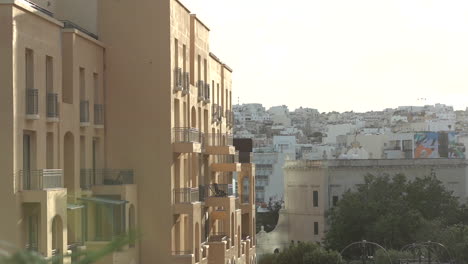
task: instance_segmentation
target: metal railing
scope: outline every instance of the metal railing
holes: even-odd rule
[[[94,124],[97,125],[104,125],[104,105],[102,104],[95,104],[94,107]]]
[[[205,82],[203,80],[199,80],[197,84],[198,96],[198,100],[201,101],[205,100]]]
[[[44,8],[43,8],[32,1],[28,0],[22,0],[27,3],[32,7],[37,10],[49,16],[53,17],[53,13],[50,11]]]
[[[199,188],[177,188],[179,189],[174,189],[174,201],[176,204],[183,203],[189,203],[196,202],[200,200],[200,195]]]
[[[241,203],[249,203],[250,201],[250,194],[248,193],[243,193],[241,196]]]
[[[239,155],[237,151],[235,155],[216,155],[216,161],[213,163],[238,163],[239,161]]]
[[[183,75],[183,92],[186,93],[190,93],[190,74],[188,72],[184,72]]]
[[[132,169],[81,169],[80,174],[80,185],[82,189],[89,189],[95,185],[117,185],[134,184],[134,173]]]
[[[208,238],[208,242],[218,242],[227,241],[229,240],[229,236],[224,232],[215,232],[211,234],[210,234]]]
[[[210,92],[210,84],[206,83],[205,84],[205,88],[204,86],[205,94],[204,92],[205,101],[209,101],[211,99]]]
[[[178,67],[174,70],[174,82],[175,90],[183,90],[184,88],[184,81],[183,77],[182,68]]]
[[[89,101],[87,100],[81,100],[80,103],[80,122],[83,123],[88,123],[89,121]]]
[[[36,252],[38,251],[38,247],[37,243],[29,243],[31,244],[26,244],[25,248],[30,251],[36,251]]]
[[[57,118],[59,117],[58,102],[58,94],[56,93],[47,93],[47,118]]]
[[[19,172],[20,176],[21,184],[23,190],[39,190],[51,188],[63,188],[63,169],[43,169],[41,170],[22,170]]]
[[[218,122],[222,121],[222,109],[219,105],[215,104],[213,104],[212,107],[212,122]]]
[[[177,127],[173,129],[173,141],[176,143],[184,143],[195,142],[202,143],[203,141],[203,134],[199,132],[199,130],[195,128],[181,127]]]
[[[26,114],[29,115],[38,115],[38,89],[27,89],[26,92]]]
[[[95,39],[98,40],[98,35],[95,34],[74,23],[70,21],[66,20],[62,20],[60,21],[64,24],[64,28],[71,28],[76,29]]]
[[[225,114],[226,118],[226,122],[228,126],[233,126],[234,122],[234,114],[231,110],[227,110],[224,112],[226,112]]]
[[[206,137],[205,138],[205,142],[206,142],[208,146],[233,146],[233,135],[231,134],[225,133],[227,134],[211,133],[205,133]]]
[[[202,186],[201,185],[199,189],[200,193],[200,200],[204,201],[206,198],[211,197],[220,197],[235,196],[234,189],[232,184],[218,184],[214,183],[216,184],[211,184]]]

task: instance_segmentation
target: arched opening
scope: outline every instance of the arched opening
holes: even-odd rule
[[[64,140],[64,178],[65,188],[68,188],[69,192],[75,188],[74,179],[76,178],[74,177],[75,167],[74,138],[73,134],[71,132],[67,132],[65,135]]]
[[[135,207],[132,203],[129,208],[129,232],[135,233],[136,224],[135,213]],[[136,247],[135,246],[135,240],[133,239],[131,239],[129,243],[129,247],[132,248]]]
[[[195,262],[199,262],[200,260],[200,249],[199,247],[201,242],[200,237],[200,230],[199,223],[196,223],[195,228]]]
[[[197,124],[197,120],[196,111],[195,107],[192,107],[191,112],[191,126],[192,128],[196,128]]]
[[[54,256],[63,254],[63,225],[61,217],[57,215],[53,218],[52,225],[52,255]]]
[[[231,216],[231,247],[234,246],[235,242],[235,228],[234,217],[234,213],[232,213]]]

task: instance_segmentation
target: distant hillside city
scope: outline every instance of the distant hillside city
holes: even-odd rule
[[[317,109],[301,107],[293,111],[289,110],[287,106],[273,106],[267,110],[260,103],[233,105],[235,119],[235,137],[242,138],[252,138],[254,149],[254,160],[257,170],[256,198],[258,202],[266,202],[270,200],[282,200],[284,191],[283,173],[282,169],[286,160],[337,160],[390,159],[432,159],[436,158],[457,159],[465,159],[468,140],[468,109],[464,111],[454,111],[452,106],[441,104],[418,106],[400,106],[396,108],[389,108],[382,111],[374,111],[359,113],[353,111],[340,113],[336,112],[320,113]]]

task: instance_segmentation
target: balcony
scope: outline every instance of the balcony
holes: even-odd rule
[[[121,185],[134,184],[134,175],[133,170],[129,169],[81,169],[80,174],[80,185],[82,189],[89,190],[92,186],[99,185]]]
[[[197,84],[198,92],[198,101],[204,101],[205,99],[205,82],[203,80],[199,80]]]
[[[211,169],[212,171],[221,172],[240,172],[241,170],[241,165],[238,158],[239,158],[238,153],[234,154],[236,155],[217,155],[215,160],[211,165]]]
[[[203,133],[199,133],[198,129],[193,128],[181,127],[177,127],[173,129],[173,151],[177,153],[201,153],[202,145],[203,141]]]
[[[211,155],[233,155],[237,152],[235,152],[235,148],[233,145],[233,138],[232,134],[225,134],[207,133],[205,138],[206,148],[205,153]]]
[[[212,123],[221,123],[222,121],[222,109],[219,105],[215,104],[212,104]]]
[[[210,89],[211,91],[210,86],[210,84],[206,83],[204,89],[205,92],[204,93],[205,97],[204,95],[204,101],[203,101],[206,105],[206,103],[210,103],[211,102]]]
[[[214,197],[227,197],[231,196],[235,197],[237,195],[234,191],[233,186],[232,184],[221,184],[213,183],[215,184],[203,185],[205,186],[200,186],[200,200],[206,200],[207,198]]]
[[[103,128],[104,126],[104,105],[102,104],[95,104],[94,107],[94,124],[96,128]]]
[[[47,93],[47,121],[50,122],[58,122],[59,120],[58,98],[58,94],[56,93]]]
[[[38,93],[39,93],[38,89],[27,89],[26,92],[26,118],[32,120],[34,120],[39,119],[38,100]]]
[[[21,170],[19,173],[21,183],[20,185],[23,190],[39,190],[59,188],[63,188],[63,169],[42,169],[40,170]]]
[[[226,124],[230,127],[232,127],[234,124],[234,113],[230,110],[226,110],[225,117],[226,115]]]
[[[178,67],[174,70],[174,90],[175,92],[179,91],[183,91],[184,89],[184,80],[183,78],[184,76],[182,72],[182,68]]]
[[[177,203],[189,203],[198,202],[200,199],[200,195],[199,188],[177,188],[179,189],[174,189],[174,202]]]
[[[177,264],[191,264],[195,263],[195,258],[194,253],[193,255],[191,251],[172,251],[172,263]]]
[[[184,72],[183,75],[183,89],[182,91],[183,95],[190,94],[190,76],[189,72]]]
[[[224,233],[215,233],[209,236],[207,244],[209,245],[209,250],[208,263],[225,263],[225,259],[229,257],[228,254],[229,245],[230,245],[229,241],[229,237]]]
[[[80,126],[88,126],[90,125],[89,114],[89,101],[87,100],[84,100],[80,101]]]

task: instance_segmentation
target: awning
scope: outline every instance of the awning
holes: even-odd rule
[[[68,203],[67,205],[67,209],[70,210],[74,210],[84,208],[84,205],[78,204],[74,204]]]
[[[82,197],[77,199],[80,200],[87,202],[92,202],[104,204],[113,205],[121,205],[129,202],[125,200],[116,200],[104,198],[98,197]]]

